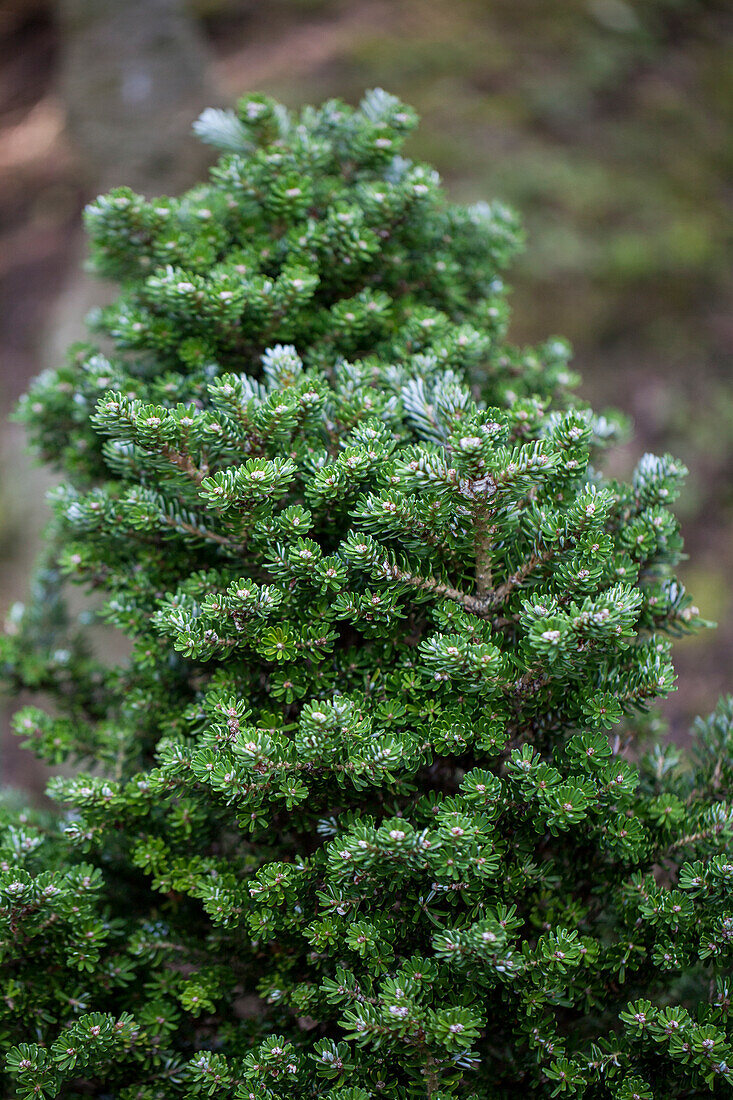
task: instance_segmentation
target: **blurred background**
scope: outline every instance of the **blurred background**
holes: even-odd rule
[[[598,407],[619,407],[634,420],[633,440],[608,458],[614,474],[627,473],[643,450],[670,450],[691,468],[687,490],[678,507],[690,557],[680,571],[703,615],[720,627],[677,644],[678,691],[662,706],[673,738],[683,740],[692,715],[712,708],[720,691],[733,691],[733,330],[730,257],[733,185],[733,4],[724,0],[0,0],[0,618],[27,596],[30,568],[45,517],[43,495],[52,480],[25,453],[21,431],[6,418],[33,374],[57,361],[65,345],[82,334],[82,316],[110,290],[90,285],[80,269],[85,251],[79,221],[84,202],[106,187],[126,183],[149,195],[188,187],[204,169],[211,155],[190,137],[190,124],[206,105],[229,103],[246,91],[265,91],[294,107],[336,95],[355,103],[366,88],[380,85],[415,105],[424,120],[408,151],[437,165],[454,199],[500,198],[520,209],[527,230],[528,246],[512,273],[515,342],[531,342],[559,332],[573,342],[582,395]],[[41,774],[6,734],[10,703],[2,704],[2,783],[39,789]]]

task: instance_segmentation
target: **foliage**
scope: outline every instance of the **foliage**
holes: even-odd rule
[[[667,636],[699,626],[697,613],[673,572],[682,544],[670,507],[685,471],[672,457],[643,456],[629,485],[606,480],[592,464],[618,427],[575,401],[564,342],[517,350],[504,338],[509,314],[500,273],[519,245],[515,218],[502,205],[450,206],[433,171],[400,155],[414,113],[379,90],[354,110],[336,101],[297,117],[259,96],[200,118],[199,135],[226,150],[208,182],[178,199],[146,200],[122,188],[88,208],[95,270],[122,283],[121,297],[93,321],[115,354],[84,346],[35,383],[20,412],[40,453],[64,471],[35,604],[18,617],[1,653],[8,682],[45,691],[54,707],[21,709],[16,728],[39,757],[64,766],[49,788],[66,812],[63,827],[10,807],[4,812],[2,902],[5,995],[0,1014],[9,1085],[17,1097],[225,1097],[242,1100],[516,1096],[693,1097],[730,1086],[731,831],[733,703],[699,726],[690,761],[652,737],[645,756],[634,741],[654,724],[643,713],[674,686]],[[99,617],[129,638],[130,658],[109,668],[91,654],[85,622],[62,635],[58,587],[61,574],[104,598]]]

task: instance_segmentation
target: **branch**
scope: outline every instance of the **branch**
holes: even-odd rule
[[[716,823],[710,827],[684,836],[678,840],[669,845],[667,851],[672,851],[695,843],[701,840],[710,840],[724,832],[730,825],[729,821],[716,822]]]
[[[473,613],[480,617],[487,617],[488,608],[485,603],[480,597],[465,593],[447,584],[440,582],[433,577],[426,578],[413,574],[401,571],[397,566],[392,571],[393,577],[403,583],[409,584],[417,588],[431,592],[438,596],[446,597],[460,604]]]
[[[489,523],[489,510],[480,510],[476,516],[475,539],[475,568],[477,597],[484,601],[489,597],[492,581],[491,555],[492,537],[496,530],[496,526]]]
[[[530,575],[535,568],[551,559],[553,551],[549,549],[540,554],[533,554],[523,565],[492,591],[486,593],[484,599],[489,607],[495,607],[503,603],[516,587],[520,586],[525,579]]]
[[[452,586],[430,577],[427,578],[401,571],[396,566],[392,571],[394,578],[418,588],[455,601],[480,618],[488,619],[494,609],[504,603],[508,597],[532,572],[535,568],[549,560],[552,555],[552,550],[547,550],[540,554],[533,555],[517,570],[496,588],[480,591],[481,585],[490,579],[491,573],[487,551],[482,559],[483,564],[479,566],[477,557],[477,591],[476,595],[463,592]],[[488,540],[494,529],[489,527],[481,538],[482,552],[487,550]],[[506,625],[510,620],[497,620],[498,625]]]
[[[158,518],[163,522],[176,529],[207,541],[212,541],[224,546],[237,553],[241,553],[242,547],[233,540],[227,537],[197,526],[193,524],[186,523],[181,520],[171,516],[161,513]]]
[[[209,472],[198,468],[193,461],[190,454],[184,454],[166,444],[160,451],[161,455],[169,461],[177,468],[193,481],[196,485],[200,486],[202,482]]]

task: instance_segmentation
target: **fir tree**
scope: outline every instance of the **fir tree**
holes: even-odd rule
[[[48,705],[21,709],[15,726],[37,756],[61,767],[50,792],[64,810],[61,821],[7,804],[3,810],[1,898],[3,973],[0,1030],[8,1057],[3,1096],[154,1100],[207,1096],[233,1100],[573,1097],[625,1100],[731,1094],[730,994],[733,701],[697,725],[690,757],[663,743],[645,711],[674,687],[668,637],[695,628],[700,618],[674,573],[683,545],[670,508],[686,471],[672,457],[643,456],[629,485],[605,479],[594,463],[618,427],[577,401],[563,341],[521,350],[506,342],[508,307],[501,273],[520,243],[515,217],[500,204],[449,205],[434,171],[400,155],[415,114],[385,92],[373,91],[356,110],[334,101],[295,117],[263,97],[201,116],[199,135],[226,151],[208,181],[179,198],[144,199],[124,188],[96,200],[86,212],[96,272],[121,284],[121,296],[93,320],[115,353],[77,346],[65,366],[39,377],[20,409],[39,454],[64,471],[33,599],[2,646],[5,681],[43,693]],[[59,590],[62,577],[97,595],[100,618],[129,638],[130,656],[113,667],[95,658],[87,618],[64,626]]]

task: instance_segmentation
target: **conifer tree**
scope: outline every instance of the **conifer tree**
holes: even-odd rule
[[[19,412],[40,455],[63,472],[32,601],[16,614],[0,655],[7,684],[39,691],[44,705],[22,708],[15,723],[28,748],[60,769],[49,787],[61,818],[3,805],[0,893],[3,968],[0,1031],[7,1054],[3,1096],[30,1098],[289,1100],[504,1100],[518,1095],[657,1100],[731,1094],[731,1037],[733,700],[696,726],[689,756],[662,741],[648,709],[674,687],[669,638],[699,625],[699,615],[674,573],[683,545],[670,507],[686,471],[672,457],[643,456],[628,484],[603,478],[596,463],[619,427],[575,398],[565,342],[521,350],[507,342],[508,305],[501,273],[520,244],[516,219],[502,204],[450,205],[433,170],[401,155],[415,113],[381,90],[354,109],[334,101],[294,116],[262,96],[200,117],[198,134],[224,151],[209,180],[179,198],[145,199],[121,187],[86,211],[96,272],[121,284],[119,299],[94,317],[94,329],[115,347],[108,356],[86,344],[34,383]],[[95,657],[88,617],[64,622],[61,579],[94,594],[99,617],[129,640],[129,656],[112,666]]]

